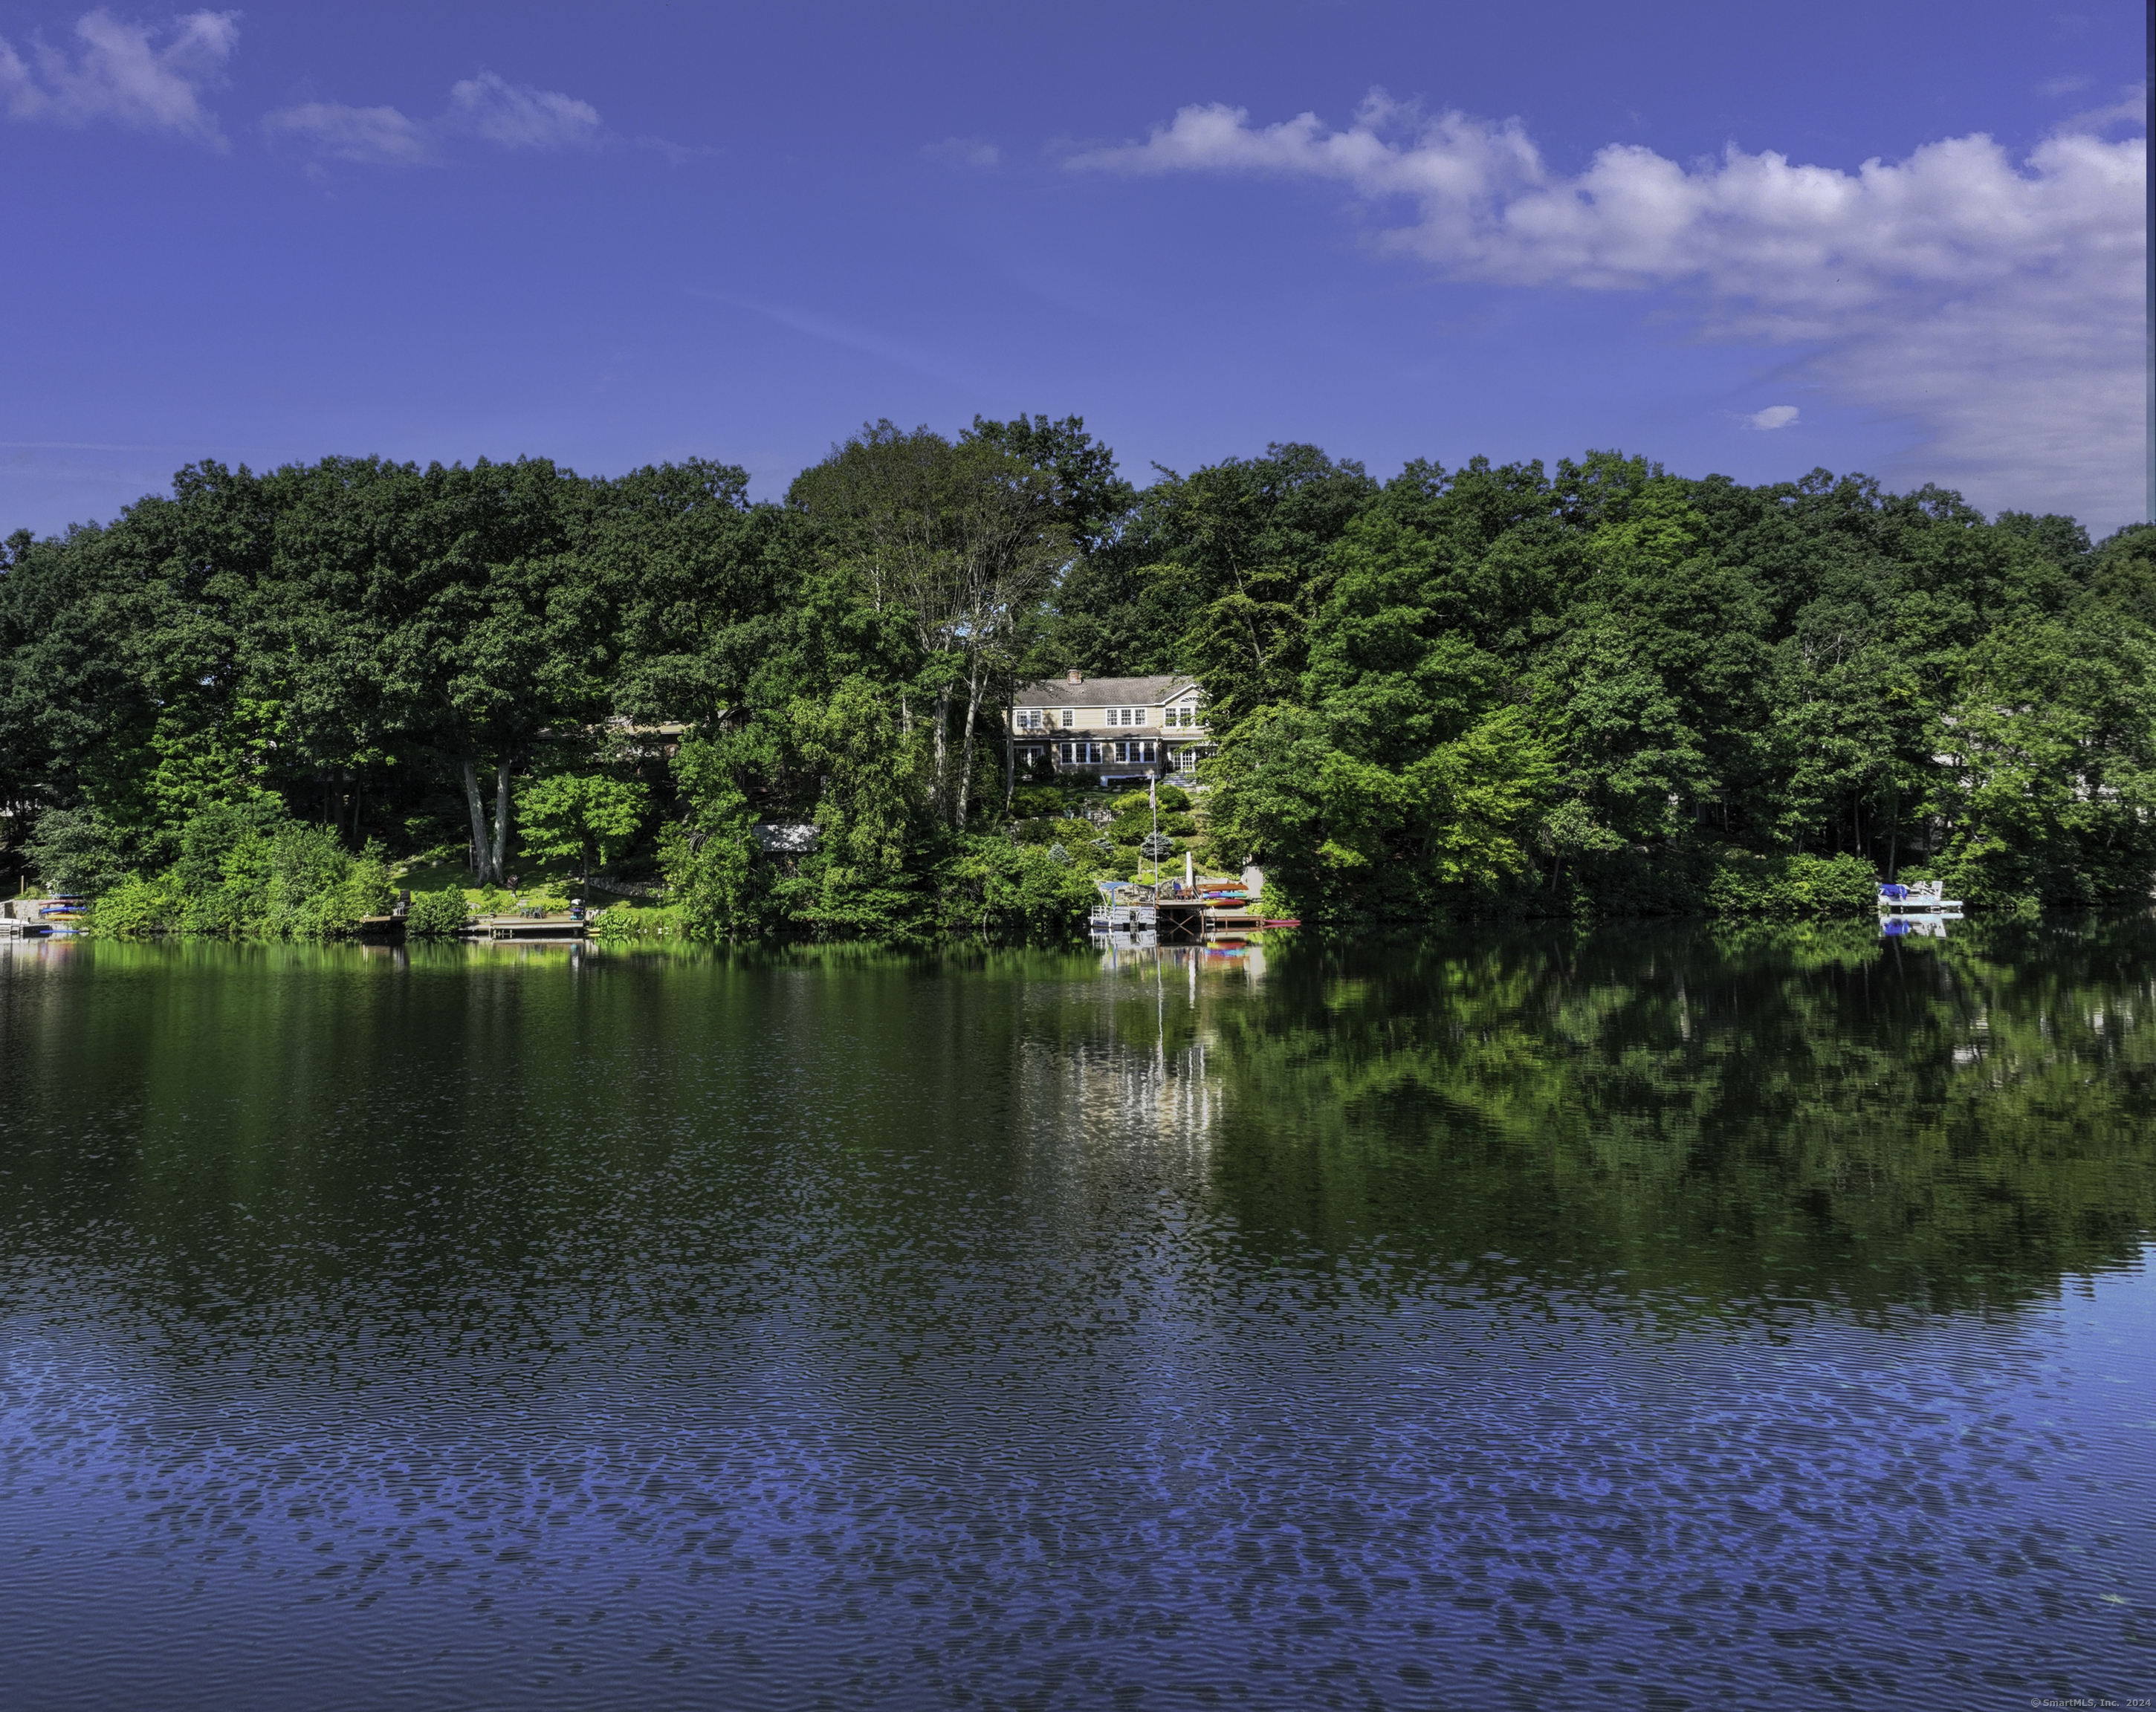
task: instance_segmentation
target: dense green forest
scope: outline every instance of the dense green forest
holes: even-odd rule
[[[1317,924],[1665,912],[1793,915],[1867,907],[1875,875],[1931,878],[1994,910],[2146,899],[2156,859],[2156,529],[2133,528],[2096,546],[2071,518],[1980,513],[1940,489],[1897,495],[1855,475],[1749,487],[1608,454],[1556,466],[1412,464],[1387,482],[1301,444],[1133,486],[1077,418],[1030,418],[942,435],[874,424],[797,479],[782,504],[750,503],[743,470],[700,461],[590,479],[541,459],[444,468],[338,458],[259,474],[203,463],[105,525],[8,537],[0,571],[0,874],[98,895],[107,926],[322,934],[378,905],[403,864],[453,858],[482,886],[542,863],[665,887],[679,922],[706,937],[1058,941],[1072,930],[1097,874],[1133,871],[1134,816],[1073,821],[1074,791],[1007,772],[999,719],[1017,682],[1075,666],[1093,675],[1189,671],[1205,685],[1219,751],[1182,823],[1209,863],[1263,864],[1271,903]],[[812,854],[763,855],[747,829],[764,820],[814,822]]]

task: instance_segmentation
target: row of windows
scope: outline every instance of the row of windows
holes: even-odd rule
[[[1043,730],[1060,723],[1052,712],[1037,709],[1018,709],[1014,712],[1014,725],[1019,730]],[[1142,707],[1112,707],[1105,710],[1106,725],[1112,726],[1136,726],[1147,725],[1147,710]],[[1192,729],[1199,723],[1196,708],[1186,707],[1166,709],[1161,723],[1168,729]],[[1074,709],[1060,710],[1060,724],[1062,729],[1072,729],[1075,723]]]
[[[1152,763],[1160,759],[1163,746],[1156,740],[1122,740],[1101,741],[1070,741],[1048,746],[1065,764],[1081,765]],[[1040,754],[1040,748],[1029,746],[1019,749],[1020,758],[1030,758]],[[1172,751],[1167,757],[1172,761],[1174,758]]]

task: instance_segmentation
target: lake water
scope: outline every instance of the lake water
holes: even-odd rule
[[[1676,927],[1485,935],[1353,956],[740,958],[568,951],[0,943],[0,1702],[29,1709],[1602,1707],[1975,1708],[2156,1692],[2156,930],[2140,920],[1964,930],[1945,941]]]

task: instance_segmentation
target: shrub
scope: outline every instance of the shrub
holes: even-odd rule
[[[91,916],[92,931],[98,936],[128,938],[165,931],[173,925],[176,901],[167,881],[131,874],[99,896]]]
[[[1904,881],[1938,881],[1943,884],[1945,896],[1963,900],[1970,908],[1989,915],[2025,919],[2034,918],[2046,900],[2042,891],[2011,871],[2011,865],[1996,860],[1998,851],[1978,851],[1973,855],[1957,851],[1940,854],[1926,864],[1902,870],[1900,876]]]
[[[415,894],[407,913],[407,935],[422,938],[447,938],[461,932],[470,917],[466,901],[460,890],[452,889]]]
[[[342,884],[345,904],[355,917],[387,915],[393,906],[396,893],[388,864],[379,843],[371,838],[357,856],[354,857]]]
[[[1050,946],[1067,944],[1083,935],[1093,894],[1091,879],[1068,862],[1037,846],[1014,847],[1003,839],[968,837],[957,854],[942,864],[937,873],[939,913],[947,930],[975,935],[993,943]]]
[[[388,869],[379,847],[372,841],[357,858],[346,850],[332,830],[318,825],[292,823],[279,829],[271,843],[269,908],[264,925],[272,931],[298,938],[322,939],[343,936],[355,931],[362,917],[387,914],[394,899]]]
[[[1878,876],[1871,864],[1855,855],[1763,855],[1725,846],[1712,853],[1705,889],[1706,900],[1713,914],[1729,915],[1754,915],[1779,920],[1810,919],[1869,913],[1876,908]]]
[[[1112,836],[1120,843],[1136,843],[1153,831],[1156,817],[1155,807],[1144,791],[1127,792],[1113,800]],[[1173,836],[1192,837],[1197,831],[1195,818],[1188,812],[1189,796],[1177,787],[1163,787],[1158,789],[1158,819],[1159,830]]]
[[[758,940],[778,926],[781,910],[775,894],[780,876],[751,840],[745,809],[712,829],[695,833],[681,826],[670,826],[661,833],[660,849],[668,901],[676,910],[684,932],[689,936],[707,941],[740,941]],[[814,868],[818,858],[811,855],[805,862]]]
[[[1045,817],[1013,822],[1009,835],[1019,843],[1027,845],[1046,845],[1058,842],[1071,831],[1071,822],[1060,817]]]
[[[589,917],[589,933],[593,939],[609,944],[680,935],[682,932],[680,915],[672,906],[634,907],[616,903]]]
[[[270,887],[273,910],[290,914],[339,887],[352,866],[352,858],[334,831],[322,825],[293,823],[277,828],[270,838]]]

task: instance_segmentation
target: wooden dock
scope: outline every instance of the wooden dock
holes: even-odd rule
[[[467,931],[474,938],[495,942],[536,943],[572,943],[584,941],[588,935],[587,923],[583,919],[551,913],[543,915],[510,915],[480,917],[473,921]]]
[[[0,938],[23,939],[80,933],[88,924],[87,900],[74,894],[50,897],[23,897],[0,901]]]
[[[1147,884],[1137,882],[1103,882],[1099,885],[1103,901],[1091,912],[1091,935],[1116,942],[1124,938],[1163,946],[1245,944],[1251,935],[1268,928],[1300,925],[1296,920],[1266,917],[1257,909],[1246,888],[1233,879]]]

